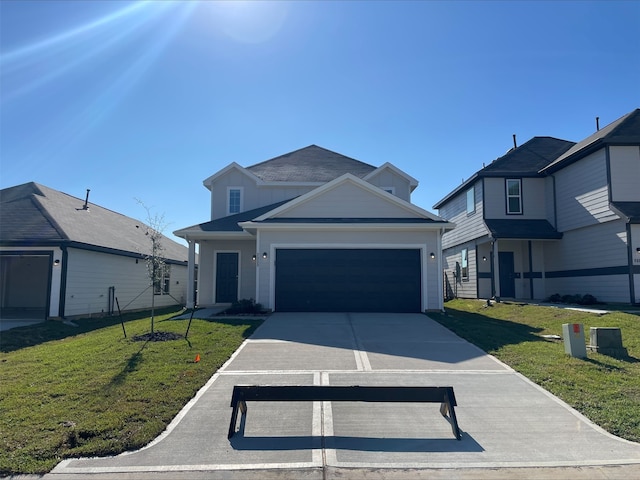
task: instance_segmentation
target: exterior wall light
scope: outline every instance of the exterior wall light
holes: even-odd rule
[[[435,259],[435,253],[431,252],[430,254],[430,258],[433,259]]]
[[[262,257],[263,259],[267,259],[268,255],[267,256],[267,252],[263,252]]]
[[[482,259],[483,261],[487,261],[487,257],[485,256],[483,256]]]
[[[253,261],[255,262],[257,258],[256,254],[255,253],[252,257],[252,261]]]
[[[637,247],[636,249],[636,253],[639,254],[640,254],[640,247]]]
[[[56,267],[60,266],[60,261],[59,259],[55,259],[53,263]]]

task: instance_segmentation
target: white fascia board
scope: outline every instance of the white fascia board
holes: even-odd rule
[[[233,162],[224,168],[203,181],[203,185],[208,189],[211,190],[211,186],[214,181],[218,178],[224,175],[230,171],[230,170],[235,169],[240,172],[244,174],[260,185],[264,183],[261,179],[246,169],[235,162]]]
[[[285,204],[258,217],[253,220],[260,221],[276,216],[308,201],[341,184],[349,182],[369,191],[373,194],[384,198],[388,201],[397,205],[409,212],[417,216],[427,218],[436,221],[442,221],[443,219],[415,205],[405,201],[373,185],[368,182],[349,173],[343,175]]]
[[[186,240],[239,240],[253,238],[254,236],[250,233],[246,231],[222,232],[203,232],[202,230],[192,229],[185,229],[172,232],[177,236]]]
[[[363,179],[368,181],[370,179],[374,177],[386,169],[391,170],[398,175],[407,179],[410,185],[412,192],[419,184],[418,180],[411,176],[394,165],[388,162],[387,162],[382,165],[373,171],[366,175]]]
[[[248,229],[265,231],[272,230],[307,231],[311,230],[352,231],[356,230],[363,231],[369,230],[374,231],[388,230],[395,231],[433,231],[450,230],[454,228],[454,224],[447,222],[429,224],[419,223],[347,223],[279,223],[265,223],[249,221],[238,224],[247,231]]]

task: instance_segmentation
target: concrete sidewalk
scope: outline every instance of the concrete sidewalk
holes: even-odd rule
[[[348,478],[548,478],[640,478],[640,445],[616,438],[596,426],[561,401],[500,362],[421,314],[311,314],[277,313],[270,317],[188,404],[159,438],[140,451],[107,458],[64,460],[45,478],[55,480],[77,479],[90,474],[100,479],[143,479],[292,478],[299,479]],[[244,433],[228,440],[231,390],[235,384],[362,385],[453,385],[458,404],[456,410],[463,440],[455,440],[449,424],[438,412],[439,405],[341,402],[249,403]]]

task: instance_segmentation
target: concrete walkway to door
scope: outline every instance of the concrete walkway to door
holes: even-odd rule
[[[175,419],[164,434],[142,450],[109,458],[64,460],[45,478],[63,480],[90,475],[104,479],[131,479],[164,478],[180,479],[257,478],[265,479],[380,478],[597,478],[640,477],[640,445],[616,438],[596,426],[555,397],[426,316],[418,314],[317,314],[275,313],[253,334]],[[438,404],[351,403],[347,402],[249,403],[244,433],[227,440],[232,385],[240,384],[453,386],[458,404],[456,410],[463,440],[454,439],[449,423],[439,414]]]

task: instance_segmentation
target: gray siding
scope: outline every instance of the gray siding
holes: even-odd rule
[[[556,181],[556,191],[557,225],[558,230],[562,232],[616,219],[617,217],[609,208],[609,203],[605,151],[604,149],[594,153],[554,174]]]
[[[485,190],[485,218],[496,219],[541,219],[548,218],[547,208],[545,179],[540,178],[522,178],[521,181],[522,208],[523,212],[521,215],[506,214],[506,178],[520,178],[516,176],[515,177],[497,178],[484,178]]]
[[[627,237],[625,224],[623,220],[618,220],[589,226],[565,232],[562,241],[549,243],[546,247],[545,252],[546,268],[548,272],[569,271],[581,271],[582,275],[546,279],[546,292],[548,296],[554,293],[565,294],[591,294],[596,296],[599,300],[617,302],[629,302],[629,275],[585,275],[584,270],[617,267],[624,268],[628,263]]]
[[[612,200],[622,202],[640,201],[640,146],[611,146],[609,155],[610,161],[611,185],[611,192]]]
[[[477,298],[477,257],[474,243],[470,242],[447,249],[443,253],[443,268],[449,296],[452,294],[458,298]],[[468,269],[469,271],[468,280],[464,280],[455,276],[456,268],[456,264],[462,265],[462,249],[468,248]]]
[[[471,214],[467,214],[466,207],[466,195],[467,189],[460,194],[450,200],[439,209],[439,215],[445,219],[454,223],[456,227],[443,235],[443,249],[447,249],[474,239],[482,237],[489,233],[483,221],[483,185],[480,180],[474,183],[475,189],[475,212]]]

